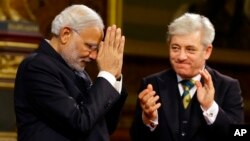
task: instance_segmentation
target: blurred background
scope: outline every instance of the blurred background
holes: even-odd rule
[[[59,0],[0,0],[0,141],[15,141],[16,137],[15,118],[13,104],[13,91],[16,69],[23,58],[37,48],[41,38],[50,38],[50,30],[51,22],[55,16],[66,7],[72,4],[84,4],[94,9],[100,14],[104,21],[106,26],[116,24],[121,27],[126,38],[123,72],[124,78],[124,82],[128,90],[129,95],[124,108],[118,128],[111,137],[111,141],[130,141],[129,133],[129,129],[131,125],[137,96],[137,92],[142,77],[171,67],[169,62],[168,53],[168,49],[165,42],[167,27],[170,22],[175,18],[188,11],[202,14],[208,17],[215,26],[216,34],[214,45],[213,53],[207,64],[223,73],[238,79],[241,85],[244,102],[245,119],[248,124],[250,123],[250,90],[248,90],[250,79],[250,0]],[[86,69],[94,80],[98,72],[97,68],[93,62]]]

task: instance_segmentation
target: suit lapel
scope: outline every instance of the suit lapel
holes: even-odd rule
[[[162,106],[163,112],[166,118],[168,126],[169,126],[173,136],[177,141],[177,134],[179,126],[179,112],[178,114],[179,105],[178,107],[179,92],[177,84],[177,81],[176,74],[171,71],[171,73],[165,73],[163,77],[159,77],[157,80],[157,81],[159,88],[159,95],[162,102]],[[160,122],[159,124],[161,124]]]

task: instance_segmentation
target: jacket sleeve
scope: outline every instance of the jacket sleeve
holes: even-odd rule
[[[213,77],[213,81],[215,89],[215,100],[219,106],[219,111],[215,121],[211,126],[212,131],[216,134],[217,133],[223,134],[227,135],[229,131],[231,125],[238,124],[243,124],[244,122],[243,101],[243,99],[241,95],[241,90],[240,85],[237,79],[234,79],[230,77],[221,74],[215,71],[211,73]]]
[[[106,120],[108,128],[109,134],[112,134],[114,132],[117,127],[119,119],[120,118],[122,113],[122,109],[125,103],[125,101],[127,97],[127,92],[125,88],[123,87],[122,86],[122,90],[118,100],[113,104],[108,112],[107,112],[106,116]]]
[[[152,132],[153,131],[150,131],[149,127],[148,127],[143,123],[142,118],[142,110],[140,106],[140,102],[137,97],[136,104],[135,113],[134,118],[132,122],[132,127],[131,125],[130,132],[131,140],[134,141],[148,141],[157,140],[157,129]],[[144,89],[147,87],[147,83],[146,79],[142,79],[141,84],[139,89],[138,94]]]

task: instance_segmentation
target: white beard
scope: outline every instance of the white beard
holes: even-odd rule
[[[83,71],[85,66],[84,63],[82,66],[81,62],[82,64],[82,61],[84,61],[83,59],[79,59],[78,55],[79,57],[79,55],[77,51],[76,50],[76,46],[75,42],[72,41],[69,46],[62,48],[62,49],[61,55],[62,57],[69,66],[74,70],[79,71]]]

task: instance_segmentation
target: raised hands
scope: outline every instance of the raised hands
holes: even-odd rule
[[[211,106],[214,100],[214,96],[215,92],[211,76],[207,70],[205,68],[204,70],[200,70],[201,77],[204,79],[204,86],[202,86],[201,82],[197,81],[196,82],[197,92],[197,96],[198,100],[202,107],[206,110]]]
[[[154,95],[157,93],[153,90],[153,86],[150,84],[148,84],[147,88],[142,91],[138,96],[139,100],[140,100],[140,104],[144,114],[148,120],[154,120],[156,119],[158,115],[157,110],[161,105],[161,103],[157,103],[157,102],[159,98],[159,96],[158,95]]]
[[[104,41],[101,42],[99,46],[99,49],[97,57],[97,63],[100,71],[105,71],[109,72],[115,76],[117,78],[119,78],[121,74],[123,62],[123,54],[124,50],[125,38],[122,34],[121,31],[121,29],[116,27],[116,25],[111,26],[113,27],[108,27],[106,33]]]

